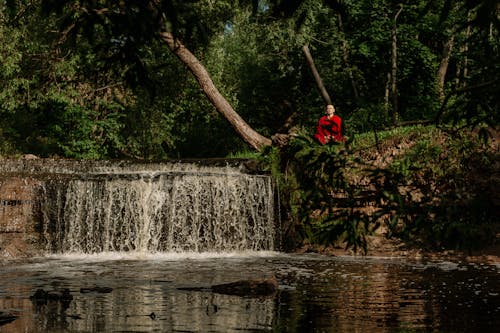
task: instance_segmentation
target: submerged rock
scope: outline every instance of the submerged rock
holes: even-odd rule
[[[97,287],[82,288],[80,289],[80,293],[84,294],[87,293],[111,293],[113,290],[113,288],[109,287],[99,287],[95,286]]]
[[[70,301],[74,298],[73,297],[70,293],[69,289],[66,288],[60,291],[46,291],[42,289],[37,289],[34,295],[31,296],[30,299],[38,303],[40,302],[55,301]]]
[[[214,285],[209,287],[190,287],[178,288],[179,290],[198,291],[206,291],[215,292],[221,294],[241,296],[257,297],[262,296],[271,296],[275,294],[278,290],[278,283],[276,277],[271,278],[254,280],[241,280],[229,283],[221,284]]]
[[[10,313],[7,313],[0,311],[0,326],[7,324],[17,319],[18,317]]]

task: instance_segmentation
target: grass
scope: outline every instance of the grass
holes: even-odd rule
[[[351,144],[351,148],[355,150],[360,150],[370,148],[375,146],[377,142],[382,142],[390,139],[399,138],[403,138],[411,136],[433,136],[437,135],[441,131],[432,125],[428,126],[416,125],[414,126],[408,126],[395,128],[388,130],[377,132],[368,132],[357,134],[355,135]]]
[[[242,159],[255,159],[259,157],[260,155],[258,152],[249,150],[245,150],[241,151],[228,154],[226,157],[227,158]]]

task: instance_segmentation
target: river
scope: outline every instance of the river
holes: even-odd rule
[[[15,320],[0,327],[1,333],[34,332],[307,332],[497,332],[500,325],[500,265],[442,261],[438,262],[410,260],[403,258],[328,256],[313,254],[288,254],[271,251],[250,251],[237,253],[127,253],[73,254],[53,255],[29,259],[4,260],[0,262],[0,311],[17,316]],[[208,288],[212,285],[246,279],[269,278],[275,276],[279,285],[278,292],[271,296],[251,297],[218,294],[207,289],[188,291],[179,288],[192,287]],[[72,300],[49,300],[42,302],[30,299],[37,289],[52,292],[69,289]]]

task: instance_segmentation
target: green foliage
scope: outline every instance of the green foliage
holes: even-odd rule
[[[432,126],[413,126],[377,133],[377,139],[372,132],[356,136],[351,145],[320,145],[312,141],[311,136],[303,131],[293,140],[288,148],[278,153],[269,153],[265,162],[269,165],[279,165],[280,193],[284,210],[289,213],[286,227],[288,246],[292,248],[300,244],[344,245],[354,250],[368,251],[367,237],[384,224],[387,238],[396,237],[419,247],[437,249],[473,249],[482,247],[494,241],[499,220],[497,198],[498,179],[495,178],[498,155],[477,138],[466,132],[458,136],[449,134]],[[393,162],[383,165],[385,160]]]
[[[359,107],[354,110],[349,118],[345,120],[348,131],[352,133],[365,133],[369,132],[383,128],[389,124],[390,119],[388,115],[387,109],[382,105],[368,105],[364,107]]]
[[[229,154],[227,157],[227,158],[238,159],[256,159],[261,156],[260,155],[260,154],[254,151],[247,150],[243,150],[241,151]],[[264,154],[266,153],[265,151]]]
[[[375,229],[370,223],[370,218],[361,211],[353,209],[355,194],[348,181],[345,174],[350,165],[349,156],[344,145],[320,145],[311,141],[310,136],[299,136],[292,141],[289,148],[286,152],[286,161],[287,187],[284,191],[290,192],[289,202],[291,213],[298,218],[298,231],[304,241],[317,244],[334,244],[344,242],[346,247],[367,252],[366,236]]]
[[[286,119],[294,110],[301,100],[301,92],[298,85],[302,75],[301,67],[303,63],[302,55],[298,51],[302,46],[297,35],[294,30],[293,22],[283,21],[263,23],[265,18],[255,19],[249,9],[243,10],[233,17],[227,30],[215,38],[209,46],[206,56],[207,69],[213,74],[213,79],[223,94],[231,103],[237,112],[254,128],[264,135],[270,136],[278,131]]]
[[[387,221],[391,236],[396,236],[416,244],[435,248],[476,249],[491,243],[495,237],[494,229],[499,217],[494,197],[496,192],[497,180],[493,179],[495,154],[488,151],[483,151],[481,142],[467,135],[449,136],[442,132],[437,136],[423,136],[402,156],[398,157],[386,170],[377,170],[372,173],[373,179],[377,179],[374,183],[384,196],[380,201],[383,214],[392,216]]]
[[[85,158],[133,157],[151,159],[224,156],[243,149],[246,145],[206,99],[196,82],[157,36],[166,27],[175,32],[206,67],[217,87],[248,124],[266,137],[291,128],[282,126],[291,118],[293,126],[312,129],[323,110],[322,100],[302,52],[302,46],[308,44],[323,81],[347,127],[348,136],[381,130],[388,126],[391,107],[388,76],[391,71],[391,35],[398,6],[392,1],[236,1],[143,1],[137,2],[54,0],[35,1],[6,1],[0,12],[0,114],[4,120],[0,126],[4,149],[47,156],[53,154]],[[438,124],[473,128],[485,124],[496,127],[499,119],[498,105],[499,49],[498,19],[491,10],[493,1],[459,2],[439,1],[405,2],[397,23],[397,85],[400,121],[434,119]],[[454,40],[445,79],[444,97],[437,92],[437,72],[444,59],[445,43]],[[70,133],[66,139],[61,133]]]
[[[416,171],[426,169],[426,175],[431,176],[443,170],[434,162],[441,157],[442,148],[429,140],[430,139],[424,139],[418,141],[403,157],[396,160],[390,165],[389,170],[402,175],[404,177],[408,177]]]
[[[359,151],[375,147],[378,149],[382,149],[386,142],[401,143],[405,141],[410,141],[420,137],[434,137],[442,131],[433,126],[425,126],[417,125],[415,126],[410,126],[398,127],[387,130],[366,132],[356,135],[354,141],[350,144],[352,149],[356,151]]]

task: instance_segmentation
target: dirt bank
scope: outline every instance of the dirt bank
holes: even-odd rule
[[[395,168],[401,178],[392,178],[399,181],[390,193],[403,203],[384,206],[384,199],[371,202],[367,206],[355,208],[368,214],[383,212],[388,216],[400,209],[399,215],[405,219],[402,225],[406,229],[405,236],[411,240],[413,245],[396,238],[386,239],[387,223],[382,219],[378,220],[381,224],[374,235],[367,236],[367,256],[404,257],[416,259],[433,259],[457,261],[485,262],[500,265],[500,219],[494,219],[500,211],[500,156],[499,152],[500,132],[496,129],[489,129],[490,136],[488,141],[466,142],[478,138],[478,132],[464,133],[460,136],[434,128],[418,128],[410,132],[388,135],[378,142],[356,147],[353,153],[364,165],[352,167],[353,173],[348,175],[349,183],[354,187],[363,185],[366,192],[375,197],[380,197],[380,191],[384,190],[395,183],[388,183],[385,177],[379,186],[375,186],[374,180],[367,171],[380,170],[394,172]],[[352,249],[347,249],[341,244],[337,246],[306,245],[299,247],[298,252],[316,252],[333,255],[364,255],[358,250],[356,254]],[[420,229],[412,226],[414,219],[419,219]],[[464,249],[477,249],[485,244],[480,250],[455,250],[460,248]],[[450,237],[451,241],[447,241],[439,237]]]

